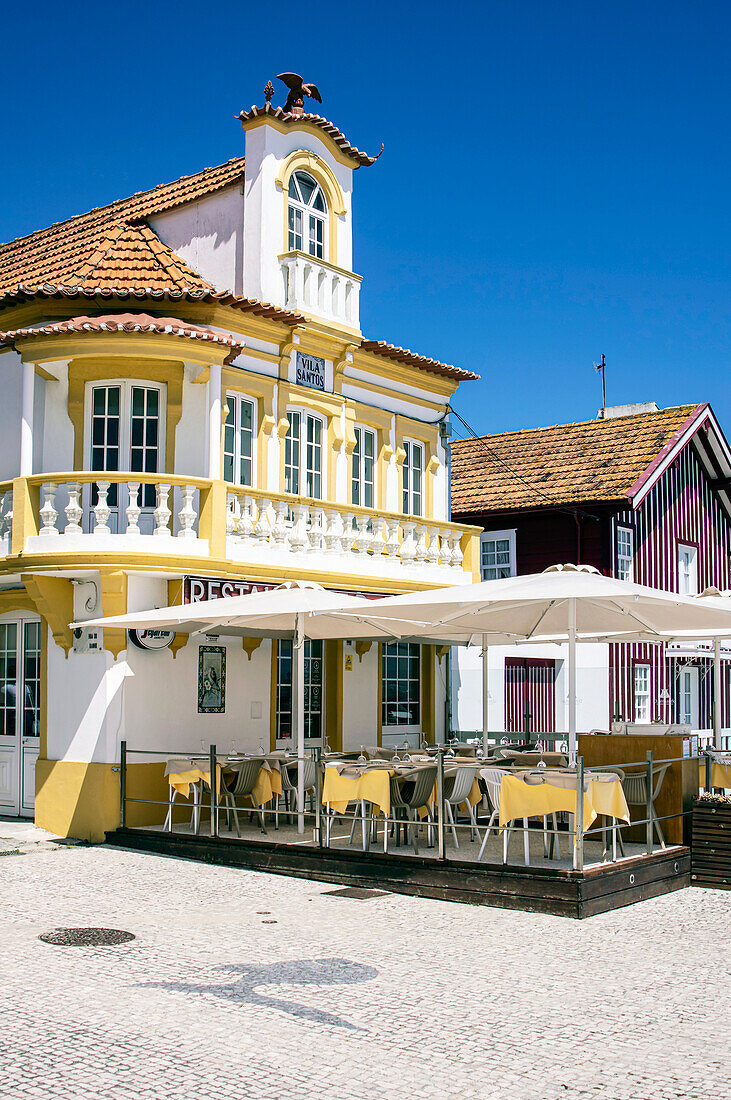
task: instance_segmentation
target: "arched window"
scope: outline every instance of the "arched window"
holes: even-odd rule
[[[288,192],[288,251],[298,250],[304,251],[317,258],[323,259],[325,248],[325,226],[327,207],[322,189],[315,179],[305,171],[296,170],[290,178]]]

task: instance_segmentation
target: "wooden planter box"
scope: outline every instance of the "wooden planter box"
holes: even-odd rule
[[[720,889],[731,889],[731,800],[718,796],[696,798],[693,804],[692,821],[691,868],[691,884],[695,886]]]

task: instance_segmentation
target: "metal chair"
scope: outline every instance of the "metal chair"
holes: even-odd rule
[[[256,805],[253,794],[253,790],[264,762],[262,758],[250,758],[236,764],[236,771],[229,785],[223,778],[221,793],[227,810],[233,813],[237,834],[240,839],[241,833],[236,802],[237,798],[251,797],[261,821],[261,831],[266,834],[263,810]]]
[[[411,828],[414,852],[418,855],[418,830],[419,826],[418,813],[420,809],[430,809],[430,801],[437,775],[436,765],[417,769],[412,775],[390,776],[390,800],[394,823],[395,840],[398,844],[398,831],[401,826],[397,816],[397,810],[403,814],[403,827],[405,831],[405,838],[408,843],[408,833]],[[388,821],[384,826],[384,852],[388,852]],[[431,842],[431,822],[428,826],[428,837]]]
[[[625,773],[621,780],[623,789],[628,806],[647,806],[649,800],[649,816],[653,828],[657,833],[661,848],[666,848],[664,835],[656,813],[654,804],[662,785],[666,773],[670,767],[669,763],[652,767],[652,790],[648,797],[647,770]],[[622,854],[624,854],[623,844],[621,846]],[[616,772],[616,767],[609,769]]]
[[[446,812],[452,832],[455,847],[459,848],[455,817],[452,807],[458,808],[462,803],[466,803],[470,820],[470,839],[473,840],[477,830],[477,822],[474,808],[470,803],[468,798],[477,772],[477,768],[461,767],[452,775],[445,776],[445,790],[444,799]]]

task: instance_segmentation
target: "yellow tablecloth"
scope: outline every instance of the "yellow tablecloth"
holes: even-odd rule
[[[381,768],[365,771],[360,776],[352,778],[339,775],[335,766],[326,766],[322,797],[323,804],[329,804],[336,813],[344,813],[350,801],[363,799],[371,803],[387,816],[390,816],[390,777],[395,774],[395,770]]]
[[[731,764],[725,765],[712,760],[711,767],[711,787],[718,788],[731,789]],[[706,780],[706,766],[705,761],[701,761],[699,768],[699,782],[701,787],[705,788]]]
[[[501,781],[499,822],[502,827],[513,820],[525,817],[543,816],[561,811],[576,813],[576,788],[555,786],[549,783],[528,784],[516,776],[507,773]],[[611,782],[589,780],[584,796],[583,814],[585,830],[591,825],[599,814],[614,817],[629,822],[630,816],[621,784],[618,780]]]
[[[273,767],[266,761],[260,769],[253,791],[253,800],[256,805],[264,805],[270,801],[275,794],[282,794],[281,772],[277,766]],[[182,796],[189,800],[191,793],[191,787],[194,783],[203,782],[210,787],[210,767],[203,766],[192,766],[186,770],[170,772],[167,777],[170,786]],[[222,774],[224,770],[229,776],[236,768],[217,764],[217,785],[220,793],[222,786]]]
[[[210,767],[191,765],[186,771],[170,772],[167,776],[169,784],[175,791],[186,799],[190,798],[192,785],[201,781],[210,786]],[[217,781],[219,791],[221,783],[221,766],[217,763]]]

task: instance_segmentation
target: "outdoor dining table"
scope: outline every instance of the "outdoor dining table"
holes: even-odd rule
[[[172,829],[172,807],[177,793],[188,800],[193,793],[194,830],[198,832],[200,812],[200,796],[202,787],[211,785],[210,759],[206,757],[194,758],[174,758],[166,761],[165,772],[170,791],[168,813],[163,827]],[[276,795],[282,795],[281,765],[284,759],[279,755],[272,754],[262,757],[262,765],[252,792],[252,800],[256,806],[266,805]],[[236,772],[238,765],[247,758],[242,756],[224,756],[217,759],[216,768],[216,785],[219,792],[222,782]]]
[[[499,822],[501,828],[517,818],[543,817],[556,812],[576,813],[577,804],[577,773],[567,769],[556,770],[546,769],[508,772],[501,778],[500,791]],[[583,818],[585,831],[601,815],[630,822],[630,814],[619,777],[610,772],[588,772],[584,773]]]

